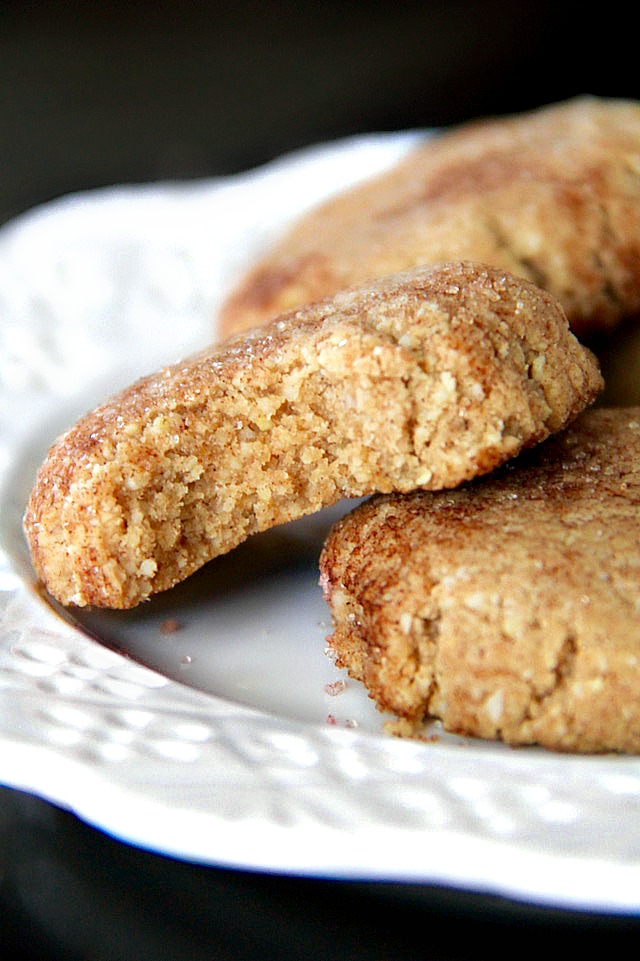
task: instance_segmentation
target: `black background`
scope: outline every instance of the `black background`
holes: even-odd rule
[[[582,93],[633,97],[639,93],[634,26],[617,3],[596,6],[515,0],[400,2],[338,0],[181,2],[28,2],[0,3],[0,219],[36,203],[72,190],[113,183],[210,175],[238,171],[305,144],[364,131],[447,125],[484,114],[521,110]]]
[[[78,2],[0,3],[0,222],[63,193],[111,184],[203,177],[240,171],[307,144],[360,132],[450,125],[478,116],[524,110],[579,94],[640,98],[636,31],[627,4],[609,3],[586,10],[583,4],[494,0],[483,2],[281,2]],[[0,958],[191,961],[210,959],[405,961],[409,959],[497,959],[529,951],[622,950],[624,940],[639,933],[637,919],[543,909],[491,897],[420,886],[362,884],[257,875],[184,864],[120,844],[43,801],[0,788]]]

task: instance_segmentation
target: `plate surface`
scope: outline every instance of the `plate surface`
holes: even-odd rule
[[[566,907],[626,912],[640,909],[640,759],[620,757],[573,757],[456,739],[436,730],[430,743],[403,742],[384,735],[383,722],[360,687],[344,677],[324,651],[329,618],[318,587],[317,556],[327,527],[349,503],[254,538],[226,557],[215,560],[189,582],[130,613],[83,613],[75,619],[49,605],[35,586],[21,530],[21,518],[36,468],[54,437],[88,408],[134,378],[201,347],[214,336],[216,309],[237,276],[290,218],[326,195],[392,163],[422,134],[410,132],[351,139],[301,152],[239,177],[198,183],[116,188],[68,197],[18,218],[0,234],[0,781],[59,803],[116,837],[166,854],[203,863],[354,879],[382,879],[437,883]]]

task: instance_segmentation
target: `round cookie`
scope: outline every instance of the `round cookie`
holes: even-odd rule
[[[489,470],[562,426],[595,397],[603,384],[594,357],[572,336],[559,304],[536,287],[491,268],[456,264],[392,277],[285,316],[253,334],[211,348],[139,382],[88,415],[56,442],[39,472],[25,515],[25,530],[36,571],[51,594],[64,604],[126,608],[180,581],[215,556],[227,552],[251,534],[318,510],[341,499],[397,490],[449,487]]]
[[[379,708],[400,717],[397,732],[419,737],[423,719],[440,718],[448,731],[520,745],[536,743],[557,751],[640,753],[640,408],[593,409],[580,415],[569,428],[486,477],[449,492],[376,496],[337,523],[327,539],[321,559],[321,582],[336,626],[331,641],[339,665],[365,684]]]
[[[218,324],[223,335],[259,324],[280,312],[331,295],[341,288],[422,264],[461,260],[491,263],[530,280],[552,293],[562,303],[574,332],[580,337],[615,326],[619,321],[640,311],[640,103],[583,97],[527,113],[466,124],[429,138],[390,170],[335,197],[303,216],[241,279],[222,308]]]

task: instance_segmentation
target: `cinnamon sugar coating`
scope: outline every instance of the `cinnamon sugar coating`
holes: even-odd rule
[[[399,716],[398,731],[419,737],[422,719],[439,717],[447,730],[516,745],[537,744],[559,751],[640,753],[640,408],[595,409],[581,414],[569,428],[490,475],[449,492],[376,496],[339,522],[330,534],[321,559],[322,584],[334,618],[333,644],[339,664],[366,685],[377,706]]]
[[[138,382],[85,417],[55,443],[38,474],[23,522],[36,571],[50,593],[63,604],[127,608],[183,579],[212,558],[230,550],[251,534],[315,511],[342,498],[398,490],[451,487],[491,469],[561,427],[592,400],[602,385],[596,361],[570,332],[561,307],[536,287],[492,268],[455,264],[396,276],[287,315],[253,334],[214,347]]]
[[[623,318],[640,312],[640,103],[584,96],[525,114],[464,124],[425,141],[389,171],[339,194],[302,217],[241,279],[223,307],[219,322],[223,335],[259,324],[278,313],[332,294],[340,288],[422,264],[466,260],[495,264],[550,291],[563,305],[572,328],[579,336],[612,328]]]

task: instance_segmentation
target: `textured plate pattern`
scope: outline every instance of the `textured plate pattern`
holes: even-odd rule
[[[0,479],[2,483],[0,570],[0,780],[70,807],[90,822],[122,838],[165,853],[204,862],[354,878],[379,878],[439,882],[560,905],[626,911],[640,909],[640,761],[634,758],[578,758],[439,738],[428,744],[401,742],[368,730],[297,719],[191,686],[106,648],[56,614],[36,592],[19,525],[35,467],[52,435],[87,405],[136,375],[199,346],[210,337],[217,304],[236,275],[288,218],[323,195],[395,160],[416,134],[355,139],[302,153],[238,178],[199,184],[115,189],[65,199],[17,220],[0,233]]]

